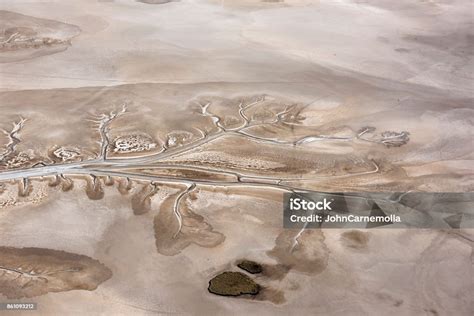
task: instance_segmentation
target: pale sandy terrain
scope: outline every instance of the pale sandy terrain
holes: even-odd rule
[[[473,214],[468,214],[457,230],[444,223],[440,230],[392,228],[381,229],[284,229],[282,221],[283,192],[408,192],[474,192],[473,99],[473,2],[468,0],[398,1],[317,1],[303,0],[269,1],[244,0],[222,1],[148,1],[123,0],[27,1],[1,0],[0,5],[0,195],[0,302],[37,302],[39,315],[472,315],[474,306]],[[241,271],[236,263],[245,258],[262,264],[263,272],[249,276],[262,287],[256,296],[226,297],[208,293],[208,281],[223,271]]]
[[[56,20],[80,27],[82,31],[68,51],[60,55],[52,55],[28,62],[1,65],[2,88],[49,88],[112,85],[131,82],[213,82],[218,81],[259,82],[278,81],[288,82],[321,80],[326,71],[320,66],[345,70],[346,74],[360,77],[360,73],[392,80],[432,86],[469,96],[472,94],[472,2],[464,0],[434,1],[404,1],[396,6],[390,1],[287,1],[283,3],[261,2],[254,6],[235,7],[240,1],[181,1],[158,5],[138,3],[132,0],[108,1],[85,0],[77,1],[24,2],[3,0],[2,9],[32,16]],[[88,62],[77,62],[86,56]]]

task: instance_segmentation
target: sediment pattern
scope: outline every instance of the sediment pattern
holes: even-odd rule
[[[473,119],[472,76],[472,3],[466,0],[422,1],[205,0],[187,1],[119,0],[44,2],[2,1],[0,17],[0,300],[32,299],[38,302],[40,316],[77,313],[96,314],[194,314],[205,315],[250,314],[471,315],[473,238],[470,214],[454,215],[439,223],[443,230],[387,229],[283,229],[281,212],[283,193],[338,192],[471,192],[474,187],[472,136]],[[437,220],[436,214],[448,214],[411,200],[404,210],[420,220]],[[390,212],[392,200],[379,207]]]

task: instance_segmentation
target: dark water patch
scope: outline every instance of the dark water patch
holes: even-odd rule
[[[248,276],[240,272],[231,272],[227,271],[220,274],[215,277],[209,281],[208,291],[213,294],[225,296],[257,295],[260,290],[260,286]]]
[[[257,274],[262,272],[263,270],[262,265],[259,264],[259,263],[249,260],[241,260],[241,261],[237,263],[237,266],[242,269],[252,274]]]

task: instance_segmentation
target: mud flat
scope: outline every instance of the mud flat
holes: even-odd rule
[[[95,290],[99,284],[109,279],[112,275],[110,270],[95,260],[88,257],[54,250],[37,248],[21,248],[1,247],[0,264],[1,277],[0,275],[1,293],[9,299],[17,299],[25,297],[33,297],[45,294],[49,292],[58,292],[74,290]]]
[[[161,314],[198,315],[472,315],[472,259],[474,232],[470,227],[450,230],[382,229],[284,229],[282,221],[282,194],[290,192],[376,192],[380,191],[471,192],[474,186],[472,132],[474,118],[472,80],[472,1],[462,0],[436,1],[321,1],[303,0],[267,1],[194,1],[76,0],[57,2],[3,0],[0,9],[0,301],[30,299],[38,303],[38,314],[139,315]]]
[[[92,312],[110,312],[175,311],[181,313],[228,313],[237,309],[239,313],[282,314],[297,310],[302,313],[331,313],[335,311],[326,302],[335,301],[347,312],[375,313],[381,310],[411,313],[453,311],[466,315],[469,283],[463,275],[469,272],[472,230],[450,231],[377,230],[371,231],[309,230],[284,230],[280,215],[282,194],[291,190],[338,191],[446,190],[468,191],[471,183],[469,148],[458,142],[469,137],[469,109],[466,99],[450,99],[453,107],[446,107],[439,97],[412,91],[414,111],[407,105],[394,110],[383,105],[387,95],[378,93],[375,87],[367,86],[370,97],[353,97],[351,102],[330,106],[325,102],[308,103],[319,96],[309,84],[225,84],[135,84],[110,87],[0,92],[9,121],[2,122],[7,138],[3,147],[2,190],[0,197],[0,230],[4,247],[31,247],[78,253],[103,264],[113,273],[109,280],[86,287],[101,295],[89,296],[89,291],[74,291],[74,284],[59,292],[42,290],[37,302],[46,308],[43,313],[65,311],[56,301],[79,307],[89,302]],[[235,297],[216,296],[206,289],[210,280],[224,271],[246,273],[259,287],[258,294]],[[260,263],[262,273],[249,274],[235,265],[242,258]],[[61,121],[41,119],[58,110],[64,103],[72,106]],[[23,113],[38,111],[39,115],[29,115],[19,128],[15,110],[30,100]],[[395,284],[393,290],[377,290],[385,281]],[[455,274],[448,276],[442,273],[452,265],[458,267]],[[459,123],[453,130],[450,118]],[[104,308],[108,297],[114,302]],[[220,97],[212,96],[211,90],[219,92]],[[363,106],[364,99],[375,107]],[[132,148],[130,153],[115,148]]]
[[[0,63],[6,63],[19,61],[57,53],[64,51],[70,46],[72,38],[80,34],[80,28],[76,26],[50,20],[37,18],[7,11],[0,10],[0,31]]]
[[[468,181],[458,181],[459,177],[473,177],[466,167],[472,165],[471,147],[458,144],[469,143],[472,110],[467,99],[452,98],[442,92],[429,89],[407,91],[393,90],[391,97],[380,93],[377,87],[358,82],[367,89],[365,95],[351,95],[352,90],[342,91],[338,94],[349,101],[327,109],[325,100],[312,102],[330,91],[314,91],[315,85],[323,88],[322,83],[274,84],[135,84],[111,87],[0,92],[5,117],[1,125],[7,135],[14,135],[5,139],[0,168],[8,170],[74,163],[81,168],[89,163],[92,168],[98,168],[97,160],[109,159],[119,169],[124,167],[151,175],[174,176],[188,178],[254,182],[264,180],[268,182],[283,181],[288,185],[309,189],[351,190],[405,190],[418,189],[431,191],[468,190]],[[47,120],[48,116],[62,108],[69,107],[60,120]],[[41,108],[41,112],[19,119],[15,109],[20,107],[27,113],[35,113],[35,109]],[[412,98],[395,108],[391,107],[390,99],[397,103],[399,98]],[[420,173],[412,172],[416,167],[426,171]],[[222,95],[216,98],[211,92]],[[177,91],[172,97],[170,91]],[[430,173],[431,167],[437,169]]]

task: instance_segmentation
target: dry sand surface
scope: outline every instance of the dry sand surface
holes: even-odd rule
[[[0,5],[0,159],[0,302],[36,302],[39,310],[11,314],[68,315],[472,315],[474,310],[473,213],[454,229],[447,224],[440,229],[387,228],[371,229],[284,229],[282,221],[282,201],[284,192],[474,192],[473,124],[474,6],[470,0],[393,1],[385,0],[287,0],[283,1],[226,0],[113,0],[29,1],[1,0]],[[229,277],[250,283],[252,294],[217,296],[214,284],[225,285]],[[250,260],[261,266],[261,273],[250,274],[237,266],[243,260]],[[208,291],[209,280],[214,280],[212,294]]]

